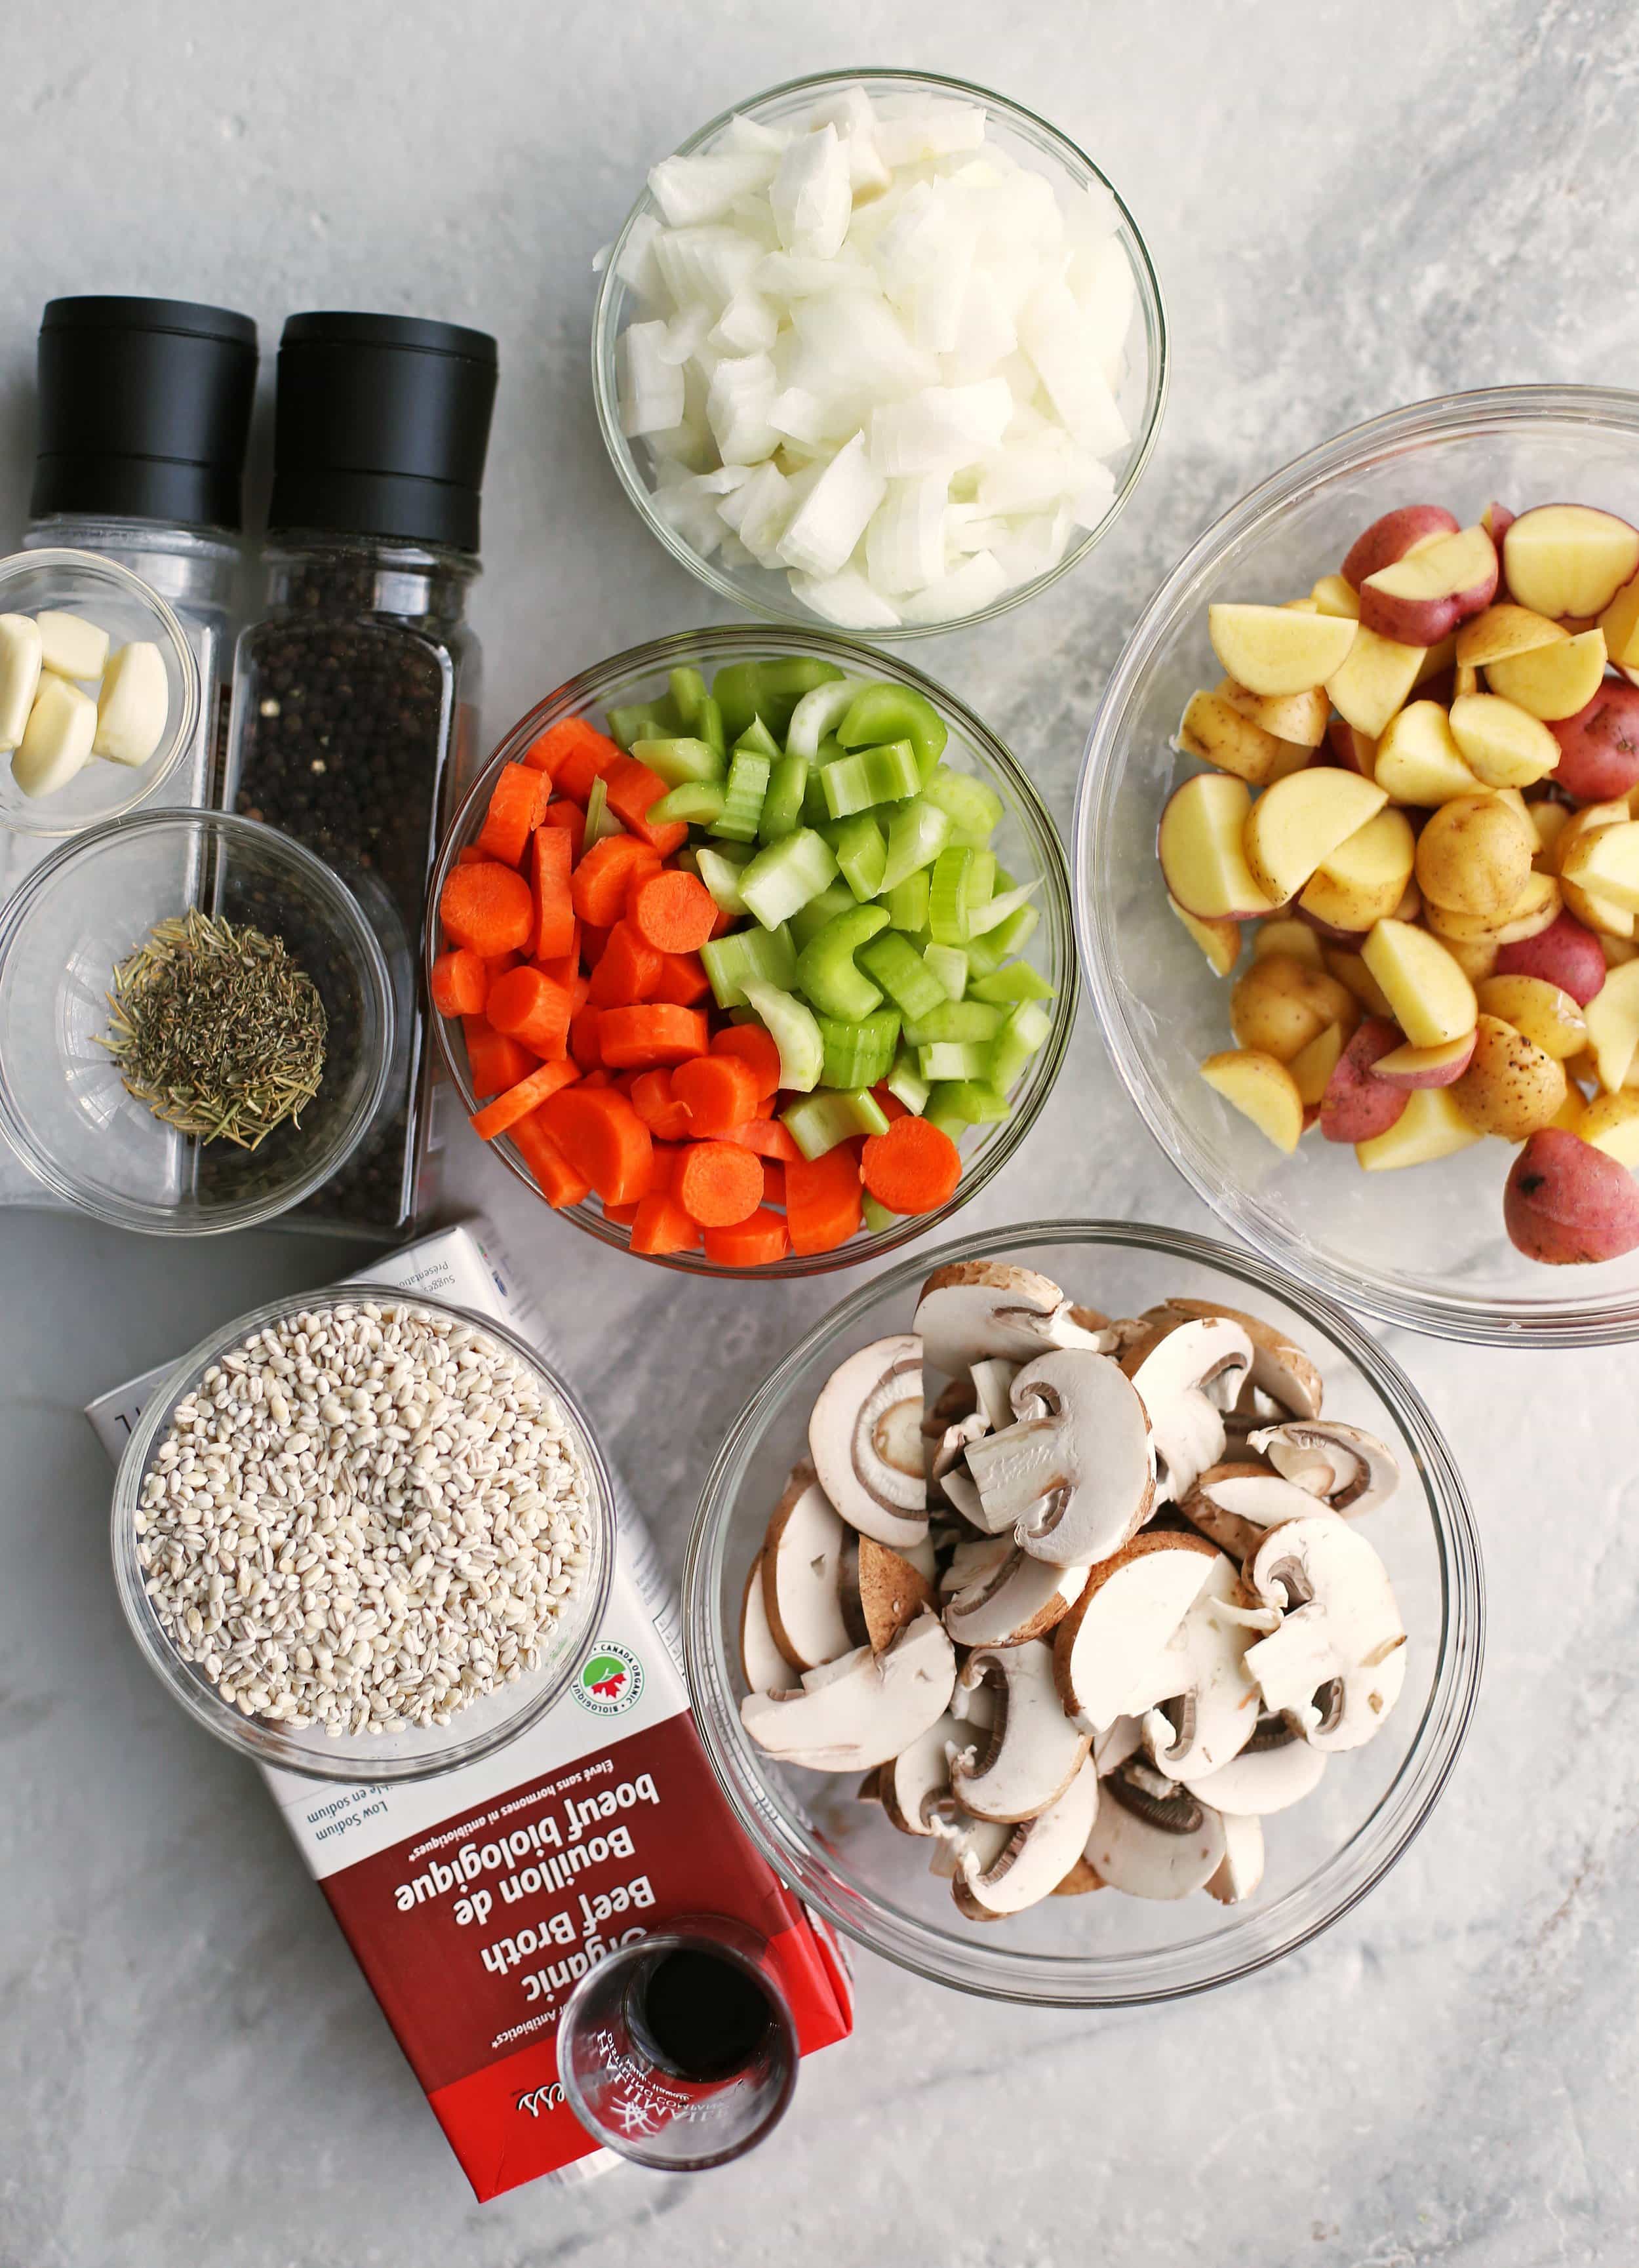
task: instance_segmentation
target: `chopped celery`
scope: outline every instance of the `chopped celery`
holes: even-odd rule
[[[900,1017],[893,1009],[884,1008],[858,1021],[846,1021],[821,1014],[817,1020],[824,1052],[820,1082],[825,1088],[871,1088],[882,1080],[892,1068],[899,1043]]]
[[[709,941],[699,949],[718,1007],[726,1009],[743,1004],[748,997],[744,987],[747,978],[788,990],[796,981],[797,954],[788,930],[782,928],[766,932],[760,927],[734,932]]]
[[[950,1131],[953,1127],[996,1123],[1011,1116],[1011,1106],[1003,1095],[982,1082],[968,1080],[947,1082],[932,1087],[925,1116],[932,1119],[937,1112],[938,1121]]]
[[[974,934],[982,934],[999,927],[1028,902],[1037,887],[1034,882],[1017,887],[974,907],[971,915],[971,927]]]
[[[864,681],[844,676],[812,689],[799,699],[791,717],[786,740],[787,752],[812,760],[817,755],[821,741],[856,703]]]
[[[918,1049],[918,1067],[922,1076],[931,1083],[952,1081],[981,1081],[986,1078],[990,1058],[990,1043],[975,1042],[944,1042],[922,1045]]]
[[[858,947],[888,926],[886,910],[877,905],[855,906],[836,917],[800,951],[796,978],[802,992],[820,1012],[847,1020],[860,1020],[880,1005],[883,992],[857,968],[852,957]]]
[[[884,891],[891,891],[912,873],[932,864],[951,838],[952,828],[949,815],[916,796],[896,806],[889,816],[887,859],[883,883]]]
[[[682,729],[683,720],[669,697],[652,702],[634,703],[610,708],[606,714],[609,735],[622,749],[629,752],[638,739],[676,736]]]
[[[831,823],[832,816],[827,802],[822,774],[827,764],[840,758],[844,754],[834,739],[827,738],[810,762],[805,792],[803,818],[805,823],[817,826]]]
[[[985,976],[1021,951],[1040,921],[1038,909],[1028,904],[1018,909],[989,931],[970,938],[967,946],[971,976]]]
[[[823,1047],[819,1023],[808,1007],[785,989],[754,976],[745,980],[745,998],[774,1039],[780,1052],[780,1080],[783,1088],[806,1094],[819,1083],[823,1062]]]
[[[761,808],[770,776],[771,759],[739,746],[730,763],[725,789],[725,808],[711,831],[730,839],[750,843],[756,839]]]
[[[797,911],[791,918],[790,928],[794,945],[799,953],[837,916],[849,910],[856,903],[848,885],[839,878]]]
[[[774,759],[759,821],[759,840],[766,845],[794,834],[802,824],[805,790],[809,770],[808,759],[799,755],[786,754]]]
[[[726,762],[727,744],[720,710],[715,699],[709,696],[702,703],[698,714],[693,721],[695,737],[705,742],[713,748],[723,762]]]
[[[725,768],[724,756],[706,741],[690,737],[676,737],[669,739],[640,739],[630,753],[671,787],[692,781],[715,781],[722,779]]]
[[[862,1218],[864,1226],[873,1233],[879,1233],[900,1226],[903,1217],[894,1213],[882,1204],[867,1190],[862,1193]]]
[[[705,679],[699,670],[692,666],[680,666],[669,672],[669,690],[671,698],[685,726],[693,727],[709,695]]]
[[[941,1000],[919,1019],[907,1019],[905,1035],[908,1044],[918,1047],[939,1042],[970,1042],[988,1043],[995,1040],[1005,1020],[1003,1008],[973,1000]]]
[[[756,717],[761,718],[770,731],[783,738],[800,697],[818,686],[841,679],[843,674],[835,665],[803,657],[727,664],[717,672],[711,689],[721,709],[729,740],[735,741]]]
[[[766,757],[771,763],[782,752],[778,743],[761,718],[757,718],[734,740],[735,751]]]
[[[650,806],[647,817],[650,825],[677,821],[709,827],[720,820],[726,801],[723,786],[716,781],[686,781],[673,787]]]
[[[1050,1019],[1036,1002],[1021,1002],[1012,1008],[991,1043],[989,1083],[1004,1094],[1010,1092],[1048,1038],[1052,1027]]]
[[[944,998],[952,1002],[961,1001],[966,990],[968,973],[967,953],[956,946],[930,943],[922,955],[924,964],[939,985]]]
[[[901,1044],[885,1083],[888,1090],[913,1114],[920,1114],[924,1110],[931,1091],[929,1085],[920,1075],[914,1051]]]
[[[999,1005],[1052,998],[1054,990],[1039,971],[1028,963],[1018,961],[975,979],[971,984],[972,998]]]
[[[821,1090],[782,1111],[779,1116],[805,1159],[815,1160],[853,1135],[886,1133],[890,1121],[868,1090],[841,1091]]]
[[[588,795],[583,847],[588,849],[604,837],[623,832],[619,821],[608,809],[606,783],[601,777],[593,779]]]
[[[847,754],[824,765],[820,772],[828,812],[833,818],[842,818],[878,804],[901,801],[915,796],[921,783],[915,752],[908,740]]]
[[[859,948],[858,961],[880,985],[908,1020],[913,1020],[947,1003],[942,983],[923,958],[901,933],[890,928]]]
[[[880,826],[868,811],[833,824],[830,837],[837,865],[856,900],[862,903],[873,900],[878,893],[886,859],[886,844]]]
[[[849,749],[907,740],[914,747],[921,777],[925,778],[937,764],[948,738],[945,724],[925,696],[899,686],[879,681],[864,687],[837,725],[837,738]]]
[[[1003,818],[1004,806],[999,795],[983,782],[940,764],[927,777],[921,791],[927,800],[947,814],[959,837],[975,847],[987,844]]]
[[[971,891],[976,853],[970,848],[952,843],[939,852],[931,873],[930,896],[930,927],[934,943],[958,946],[966,945],[971,934]]]
[[[748,911],[739,888],[741,867],[724,850],[709,844],[700,844],[695,851],[695,869],[721,911],[733,917],[744,915]]]
[[[925,866],[907,876],[886,894],[891,924],[897,931],[919,932],[926,926],[928,916],[929,873]]]
[[[827,888],[837,877],[837,863],[828,845],[817,833],[805,828],[784,836],[761,850],[740,873],[740,892],[746,907],[765,929],[773,930]]]
[[[949,1098],[959,1090],[959,1082],[947,1082],[930,1086],[928,1100],[921,1115],[929,1123],[938,1127],[958,1144],[972,1123],[962,1111],[952,1107]]]

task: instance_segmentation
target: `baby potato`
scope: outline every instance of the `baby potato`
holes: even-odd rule
[[[1360,1012],[1352,993],[1335,978],[1286,953],[1269,953],[1254,961],[1233,987],[1231,1006],[1231,1027],[1239,1048],[1273,1057],[1284,1065],[1331,1023],[1340,1023],[1351,1032]]]
[[[1539,977],[1524,975],[1505,975],[1485,977],[1476,987],[1480,1009],[1506,1022],[1556,1061],[1564,1062],[1577,1055],[1587,1044],[1587,1027],[1579,1005],[1569,993]]]
[[[1519,810],[1494,795],[1459,796],[1444,804],[1430,815],[1417,843],[1415,877],[1424,896],[1451,911],[1494,921],[1507,914],[1524,892],[1538,848],[1536,832]]]
[[[1617,1159],[1567,1130],[1553,1129],[1537,1132],[1524,1145],[1510,1173],[1504,1196],[1504,1220],[1511,1242],[1530,1258],[1548,1264],[1588,1264],[1619,1257],[1639,1246],[1639,1183]]]
[[[1568,1088],[1563,1065],[1496,1015],[1482,1012],[1477,1020],[1474,1051],[1468,1068],[1448,1090],[1464,1118],[1481,1133],[1496,1134],[1513,1142],[1523,1140],[1554,1120],[1565,1102]]]

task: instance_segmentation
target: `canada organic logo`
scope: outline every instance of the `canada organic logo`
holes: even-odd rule
[[[603,1717],[622,1713],[636,1705],[643,1689],[644,1675],[639,1658],[626,1646],[612,1642],[600,1642],[582,1668],[575,1690],[576,1698],[589,1712]]]

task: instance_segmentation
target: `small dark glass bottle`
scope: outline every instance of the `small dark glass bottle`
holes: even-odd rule
[[[495,341],[459,327],[395,317],[322,313],[290,319],[279,355],[275,466],[262,618],[241,634],[236,656],[229,790],[232,807],[301,839],[349,882],[375,926],[393,976],[400,1044],[383,1115],[348,1165],[290,1219],[291,1225],[396,1238],[419,1212],[432,1084],[419,970],[425,892],[457,752],[474,741],[480,656],[464,617],[467,589],[478,572],[479,498],[496,373]]]

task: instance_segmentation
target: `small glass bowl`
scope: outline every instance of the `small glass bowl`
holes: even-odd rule
[[[167,602],[131,571],[114,560],[64,548],[21,552],[0,562],[0,612],[33,616],[47,609],[77,613],[108,632],[112,649],[143,640],[158,645],[165,664],[169,703],[165,728],[158,746],[145,764],[134,768],[92,755],[68,784],[50,797],[28,798],[17,787],[9,756],[0,756],[0,824],[18,833],[48,839],[72,836],[84,828],[120,817],[151,799],[173,770],[195,735],[202,695],[198,663],[178,618]]]
[[[1115,232],[1133,273],[1136,300],[1125,379],[1116,399],[1132,438],[1123,459],[1112,465],[1115,491],[1098,526],[1080,532],[1052,569],[1003,593],[992,605],[959,619],[856,632],[878,644],[944,634],[985,622],[1040,594],[1072,569],[1109,533],[1149,462],[1158,434],[1170,376],[1166,321],[1160,288],[1143,237],[1118,192],[1090,158],[1057,129],[1002,96],[953,77],[868,68],[817,74],[781,85],[726,111],[696,131],[675,154],[687,157],[708,149],[736,117],[777,125],[805,111],[818,99],[860,85],[873,96],[930,94],[983,107],[990,135],[1024,166],[1077,194],[1109,195],[1118,215]],[[650,453],[621,432],[615,348],[628,320],[643,320],[643,305],[618,272],[634,227],[659,209],[645,188],[609,250],[599,285],[592,321],[592,362],[594,398],[599,429],[621,485],[652,534],[701,581],[739,608],[812,628],[818,619],[792,593],[784,573],[703,556],[656,511]]]
[[[843,672],[903,685],[929,699],[951,733],[944,761],[985,782],[1001,797],[1004,811],[996,837],[1000,862],[1021,882],[1036,880],[1041,919],[1026,954],[1053,989],[1052,1032],[1014,1091],[1007,1119],[969,1130],[963,1145],[963,1176],[949,1202],[937,1211],[905,1217],[892,1228],[858,1234],[836,1250],[805,1256],[789,1253],[780,1261],[752,1270],[709,1263],[701,1252],[643,1256],[649,1263],[718,1278],[768,1278],[812,1275],[875,1261],[949,1219],[992,1179],[1023,1141],[1048,1097],[1068,1047],[1076,1010],[1076,965],[1070,924],[1069,874],[1056,829],[1033,784],[1006,747],[955,696],[920,672],[834,632],[736,626],[677,634],[621,653],[564,684],[530,711],[509,733],[472,787],[445,839],[431,881],[424,932],[428,979],[443,939],[437,910],[445,878],[481,828],[497,774],[561,718],[659,697],[672,668],[695,664],[709,675],[723,664],[799,654],[836,664]],[[477,1110],[459,1020],[435,1017],[444,1061],[467,1113]],[[628,1233],[591,1200],[563,1209],[563,1216],[618,1249],[628,1248]],[[488,1145],[528,1188],[539,1188],[515,1145],[504,1134]]]
[[[120,1228],[195,1236],[257,1225],[283,1212],[319,1188],[354,1151],[382,1102],[395,1025],[389,974],[375,934],[349,889],[309,850],[266,825],[224,814],[161,809],[102,824],[59,848],[30,873],[0,914],[0,1128],[33,1175],[59,1197]],[[283,938],[319,988],[328,1022],[323,1084],[300,1119],[275,1128],[254,1152],[180,1135],[127,1092],[103,1043],[114,968],[140,946],[155,922],[196,906]]]
[[[1342,1312],[1228,1246],[1144,1224],[1064,1220],[986,1232],[904,1261],[849,1296],[778,1364],[731,1428],[707,1482],[689,1544],[684,1578],[684,1640],[697,1725],[737,1817],[784,1881],[845,1933],[926,1979],[994,1999],[1047,2006],[1106,2007],[1168,2000],[1235,1979],[1291,1952],[1339,1918],[1384,1876],[1423,1824],[1456,1763],[1478,1691],[1483,1648],[1483,1580],[1475,1520],[1451,1455],[1417,1390],[1377,1343]],[[820,1386],[849,1351],[909,1325],[920,1285],[935,1267],[976,1258],[1017,1259],[1046,1273],[1073,1297],[1115,1314],[1131,1314],[1169,1296],[1202,1298],[1252,1310],[1295,1338],[1322,1372],[1327,1410],[1377,1432],[1398,1459],[1403,1477],[1396,1498],[1363,1525],[1391,1575],[1409,1637],[1405,1690],[1387,1725],[1366,1748],[1334,1757],[1314,1794],[1268,1822],[1268,1871],[1261,1889],[1246,1904],[1221,1908],[1202,1895],[1172,1904],[1113,1894],[1048,1899],[1018,1916],[981,1926],[966,1921],[929,1866],[929,1844],[895,1832],[876,1806],[856,1800],[856,1777],[785,1770],[751,1742],[740,1723],[739,1614],[747,1573],[791,1465],[806,1454],[807,1417]]]
[[[266,1304],[213,1333],[183,1357],[156,1387],[123,1451],[115,1478],[110,1522],[114,1569],[121,1609],[147,1663],[173,1697],[209,1734],[261,1764],[319,1779],[357,1784],[397,1783],[432,1778],[497,1752],[548,1713],[585,1656],[606,1609],[614,1571],[615,1522],[614,1486],[590,1425],[570,1391],[526,1343],[496,1321],[425,1294],[408,1294],[397,1285],[358,1281]],[[539,1668],[455,1712],[448,1725],[411,1727],[386,1734],[330,1736],[320,1725],[296,1729],[242,1712],[170,1644],[144,1588],[135,1524],[143,1483],[178,1404],[196,1388],[206,1370],[260,1331],[302,1313],[320,1314],[370,1300],[417,1314],[457,1318],[490,1336],[526,1366],[561,1407],[567,1436],[589,1476],[590,1567],[583,1588],[562,1615]]]
[[[1199,1077],[1200,1060],[1231,1045],[1228,982],[1216,977],[1170,910],[1156,854],[1157,824],[1170,790],[1197,766],[1170,746],[1189,694],[1222,676],[1208,640],[1207,607],[1211,600],[1284,601],[1336,568],[1355,535],[1388,509],[1412,501],[1441,502],[1472,521],[1494,497],[1518,510],[1547,499],[1579,498],[1639,521],[1639,394],[1584,387],[1517,387],[1474,392],[1413,405],[1348,431],[1275,474],[1207,530],[1140,616],[1106,689],[1084,755],[1075,820],[1076,919],[1084,971],[1115,1069],[1161,1146],[1232,1231],[1264,1256],[1349,1307],[1399,1325],[1474,1344],[1559,1347],[1619,1343],[1639,1336],[1639,1252],[1598,1266],[1548,1267],[1525,1259],[1504,1233],[1502,1198],[1512,1150],[1496,1138],[1415,1170],[1365,1174],[1349,1148],[1311,1136],[1284,1157]]]

